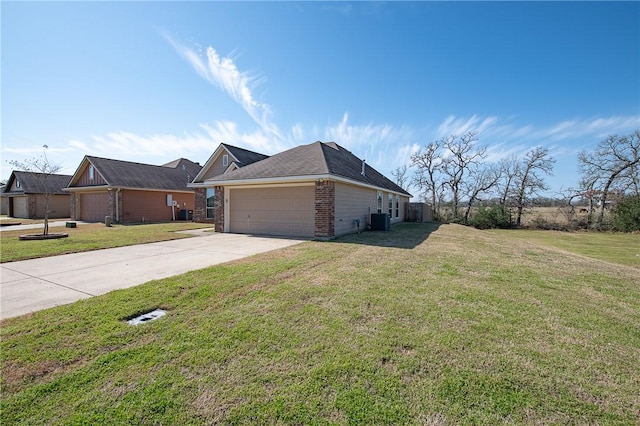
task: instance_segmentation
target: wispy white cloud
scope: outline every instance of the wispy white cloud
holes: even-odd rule
[[[398,127],[385,123],[371,123],[364,125],[354,125],[349,123],[349,114],[345,113],[341,121],[324,129],[324,136],[325,140],[335,141],[344,146],[352,148],[373,146],[383,144],[395,144],[410,141],[413,137],[413,131],[407,126],[403,125]]]
[[[128,132],[121,131],[108,133],[107,135],[97,135],[91,136],[89,141],[73,140],[69,141],[68,146],[74,149],[90,155],[102,156],[110,158],[145,158],[144,162],[152,162],[152,158],[160,158],[173,157],[177,158],[192,155],[206,151],[212,151],[217,146],[216,142],[207,135],[200,132],[186,133],[180,136],[169,134],[140,135]]]
[[[613,116],[609,117],[597,117],[585,119],[576,119],[563,121],[552,126],[548,129],[545,129],[539,133],[539,136],[548,138],[553,141],[586,137],[588,137],[600,139],[612,134],[623,134],[634,130],[640,128],[640,116]]]
[[[180,43],[165,33],[164,37],[187,62],[193,67],[197,74],[223,91],[244,109],[254,122],[258,124],[264,133],[282,139],[280,131],[271,118],[272,112],[268,104],[259,102],[255,98],[252,88],[263,82],[265,78],[258,76],[253,76],[248,73],[239,70],[232,57],[223,57],[212,46],[206,47],[204,55],[195,50]]]
[[[341,121],[324,129],[324,141],[334,141],[350,150],[356,155],[367,160],[375,168],[382,170],[389,167],[393,168],[407,163],[408,157],[404,157],[405,153],[420,149],[414,142],[415,137],[414,130],[407,126],[396,126],[386,123],[371,123],[363,125],[351,124],[349,120],[349,114],[345,113]]]
[[[438,126],[437,133],[438,138],[454,135],[460,136],[470,131],[476,131],[481,133],[493,126],[498,122],[498,118],[494,116],[491,116],[484,118],[474,115],[468,118],[458,118],[453,115],[450,115]]]

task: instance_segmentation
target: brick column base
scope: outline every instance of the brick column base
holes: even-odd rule
[[[335,181],[323,180],[325,181],[317,181],[315,185],[315,236],[319,238],[333,238],[335,235]]]

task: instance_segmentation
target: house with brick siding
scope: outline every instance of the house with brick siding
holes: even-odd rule
[[[208,201],[216,232],[224,232],[326,239],[363,230],[371,222],[371,213],[387,213],[392,224],[404,221],[406,207],[411,195],[346,149],[334,142],[317,142],[306,144],[220,174],[202,172],[189,186],[202,194],[204,190],[213,196]],[[205,197],[196,198],[196,221],[203,219],[200,213]]]
[[[155,165],[117,160],[91,156],[85,156],[64,191],[71,194],[70,207],[70,215],[73,220],[96,221],[104,221],[107,216],[115,223],[162,222],[184,219],[190,219],[187,212],[193,212],[195,205],[195,195],[193,190],[187,186],[200,171],[202,166],[187,159],[182,158],[163,165]]]
[[[35,172],[13,171],[0,195],[6,208],[6,213],[9,217],[39,219],[45,217],[45,195],[50,193],[48,218],[70,218],[70,199],[69,194],[63,191],[71,179],[71,175],[51,174],[44,174]]]

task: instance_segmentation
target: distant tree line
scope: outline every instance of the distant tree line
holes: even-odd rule
[[[549,148],[537,146],[520,156],[515,155],[497,162],[487,162],[487,146],[478,144],[477,131],[468,132],[460,136],[452,135],[429,143],[420,150],[411,155],[409,164],[398,168],[392,174],[398,184],[406,189],[409,184],[419,191],[419,198],[432,206],[437,220],[458,222],[483,228],[496,227],[521,227],[524,212],[535,205],[563,206],[566,210],[568,217],[575,216],[576,202],[588,207],[588,226],[603,228],[605,219],[604,210],[613,206],[610,217],[615,229],[627,230],[640,229],[640,199],[639,156],[640,130],[628,136],[610,136],[598,144],[594,150],[584,150],[578,154],[581,177],[579,187],[565,191],[558,198],[542,197],[541,193],[549,190],[544,178],[552,175],[555,159],[549,155]],[[636,228],[614,224],[622,211],[638,224]],[[634,217],[637,208],[639,217]]]
[[[590,225],[597,227],[606,227],[604,212],[608,207],[612,207],[611,224],[615,229],[626,231],[640,230],[640,129],[631,134],[623,136],[611,135],[602,141],[592,150],[584,150],[579,153],[578,158],[581,176],[579,187],[569,191],[568,199],[578,198],[584,201],[588,207]]]

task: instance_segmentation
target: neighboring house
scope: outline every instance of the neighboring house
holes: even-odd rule
[[[189,218],[187,212],[193,212],[195,204],[194,191],[186,186],[201,171],[201,165],[186,159],[179,159],[161,166],[89,156],[85,156],[64,191],[72,192],[71,205],[71,218],[75,220],[96,221],[104,221],[108,215],[112,221],[119,223],[146,222],[162,222]]]
[[[216,175],[206,170],[206,166],[190,186],[196,190],[196,200],[204,199],[204,191],[214,192],[213,211],[216,232],[225,232],[326,239],[363,230],[370,221],[371,213],[388,213],[393,224],[405,219],[405,209],[411,195],[344,148],[333,142],[316,142],[297,147],[226,173]],[[196,213],[200,212],[201,206],[197,202]],[[201,216],[196,215],[195,220],[202,220]]]
[[[0,215],[8,215],[8,198],[3,196],[6,186],[3,182],[0,185]]]
[[[11,217],[38,219],[45,217],[45,193],[51,194],[49,205],[49,218],[70,218],[70,195],[63,191],[71,179],[70,175],[51,174],[47,176],[41,173],[18,171],[13,171],[0,197],[7,200],[7,215]]]
[[[207,161],[200,172],[193,181],[202,182],[213,177],[224,174],[264,159],[269,156],[226,144],[220,144]],[[214,222],[214,187],[207,188],[196,190],[196,205],[194,215],[194,219],[199,222]]]

